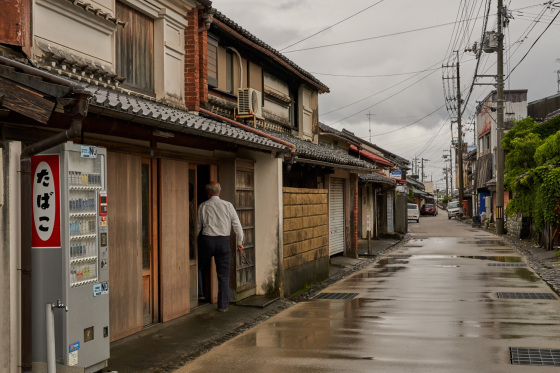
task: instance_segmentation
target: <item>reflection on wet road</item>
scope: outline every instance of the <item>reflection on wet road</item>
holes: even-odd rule
[[[554,300],[532,300],[498,299],[497,292],[553,293],[551,289],[528,267],[491,265],[496,264],[525,264],[524,260],[514,249],[502,256],[491,248],[509,249],[506,244],[495,236],[484,233],[476,234],[469,226],[440,215],[430,220],[423,218],[414,228],[411,241],[376,263],[324,290],[330,293],[359,293],[356,298],[349,300],[310,300],[298,304],[232,340],[218,347],[184,367],[181,372],[373,372],[556,372],[559,367],[541,367],[511,364],[509,347],[560,349],[560,302],[556,294]]]

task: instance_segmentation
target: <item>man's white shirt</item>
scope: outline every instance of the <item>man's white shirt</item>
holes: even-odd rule
[[[212,197],[200,205],[198,211],[197,232],[207,236],[230,236],[232,227],[236,235],[236,242],[237,246],[242,245],[243,241],[243,230],[236,211],[232,204],[219,198],[219,196],[212,196]]]

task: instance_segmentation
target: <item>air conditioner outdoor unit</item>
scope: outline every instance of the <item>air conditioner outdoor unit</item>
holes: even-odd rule
[[[250,88],[240,88],[238,91],[238,102],[237,107],[238,115],[254,115],[260,118],[262,117],[262,94],[260,91]]]

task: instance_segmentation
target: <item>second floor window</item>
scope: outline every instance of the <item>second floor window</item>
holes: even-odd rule
[[[226,91],[230,93],[234,94],[234,76],[233,61],[234,61],[232,52],[228,50],[227,52],[226,50]]]
[[[126,78],[124,85],[145,94],[154,94],[154,59],[153,55],[154,39],[154,24],[153,19],[122,3],[117,1],[116,6],[116,17],[121,20],[128,23],[124,29],[119,29],[116,34],[116,73]]]

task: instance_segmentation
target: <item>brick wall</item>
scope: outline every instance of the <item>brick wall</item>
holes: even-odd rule
[[[283,188],[283,234],[284,270],[289,270],[313,261],[329,256],[328,237],[328,210],[327,206],[328,196],[328,190],[322,189]]]
[[[200,45],[198,29],[199,27],[199,9],[195,8],[188,12],[186,17],[188,24],[185,30],[185,67],[184,71],[185,77],[185,104],[188,110],[197,110],[200,105],[200,58]]]

